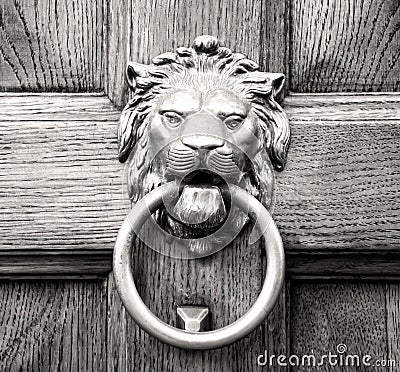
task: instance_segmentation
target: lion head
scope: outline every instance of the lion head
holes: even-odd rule
[[[221,191],[226,184],[236,184],[258,199],[267,208],[271,207],[273,187],[273,169],[282,170],[285,164],[289,142],[290,134],[287,116],[277,102],[284,83],[284,74],[260,72],[257,64],[243,55],[221,46],[216,38],[209,36],[196,37],[193,48],[179,48],[173,53],[165,53],[155,57],[150,65],[129,62],[126,71],[127,81],[134,94],[122,112],[118,133],[120,162],[125,162],[129,158],[129,196],[134,203],[153,189],[171,180],[176,180],[181,186],[179,195],[170,208],[162,208],[155,214],[155,219],[165,230],[174,235],[186,238],[201,238],[216,231],[229,219],[234,229],[241,229],[248,218],[231,206]],[[188,249],[199,254],[212,251],[212,244],[198,244],[193,240]]]

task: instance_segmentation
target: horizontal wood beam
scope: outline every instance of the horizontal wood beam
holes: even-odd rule
[[[292,137],[287,166],[283,172],[277,175],[275,218],[282,232],[286,249],[292,252],[301,251],[322,251],[330,250],[338,252],[397,251],[400,247],[400,220],[399,216],[400,202],[400,94],[293,94],[285,100],[285,109],[289,116],[292,130]]]
[[[97,94],[0,94],[0,231],[1,235],[0,256],[0,275],[86,275],[91,276],[102,275],[111,269],[111,254],[117,233],[130,205],[123,190],[124,168],[117,160],[116,130],[119,113],[105,96]],[[289,116],[293,133],[287,168],[277,176],[274,217],[281,231],[288,257],[288,271],[296,275],[304,273],[331,275],[335,273],[367,274],[373,265],[373,257],[381,257],[380,271],[384,274],[385,266],[392,274],[399,265],[397,251],[400,246],[399,200],[400,168],[399,142],[400,138],[400,94],[295,94],[286,98],[285,109]]]
[[[299,251],[294,253],[288,252],[286,255],[286,264],[287,276],[298,279],[312,279],[316,280],[329,279],[371,279],[383,279],[387,280],[391,279],[400,280],[400,252],[384,252],[380,251],[372,252],[354,252],[340,253],[332,251],[320,252],[305,252]]]

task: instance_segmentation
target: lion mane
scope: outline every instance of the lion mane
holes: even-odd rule
[[[172,89],[182,88],[192,88],[206,91],[222,87],[230,89],[249,103],[259,119],[260,132],[259,145],[266,150],[267,156],[257,156],[253,163],[253,169],[250,175],[252,180],[248,182],[248,191],[270,208],[272,187],[259,187],[263,185],[270,186],[273,181],[273,173],[270,164],[277,170],[282,170],[285,164],[290,136],[288,118],[279,104],[279,101],[284,83],[284,74],[259,72],[259,66],[244,55],[221,46],[216,38],[207,35],[196,38],[192,48],[180,47],[174,52],[164,53],[153,58],[150,66],[129,62],[126,71],[127,82],[133,92],[133,96],[123,110],[118,130],[119,160],[124,163],[131,153],[128,181],[128,189],[131,201],[135,202],[145,194],[165,181],[162,176],[153,176],[162,174],[151,161],[148,148],[149,144],[148,127],[159,98]]]

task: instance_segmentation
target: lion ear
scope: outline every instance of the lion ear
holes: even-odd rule
[[[283,98],[284,89],[283,89],[285,82],[285,75],[280,73],[266,73],[267,80],[267,84],[271,84],[272,94],[273,97],[276,102],[280,102],[282,101],[284,97]]]
[[[129,155],[137,140],[136,138],[135,129],[137,125],[137,113],[130,110],[124,110],[121,115],[119,123],[118,132],[118,157],[120,162],[122,163],[126,161]]]
[[[270,124],[271,134],[271,139],[268,150],[270,157],[275,168],[279,171],[283,170],[286,162],[288,149],[290,141],[290,131],[289,122],[288,118],[286,114],[278,104],[276,104],[277,108],[270,113],[272,119]]]
[[[286,162],[288,149],[290,140],[290,130],[288,117],[280,105],[279,102],[283,101],[284,95],[284,90],[285,76],[280,73],[265,73],[266,83],[270,91],[272,102],[269,104],[272,105],[270,125],[271,135],[268,147],[269,155],[276,170],[283,170]]]
[[[145,82],[148,78],[149,80],[149,72],[150,66],[148,65],[138,63],[130,61],[129,61],[126,68],[126,79],[129,86],[134,92],[139,84]]]
[[[137,141],[137,128],[139,124],[138,121],[138,114],[136,110],[130,110],[131,106],[136,104],[138,100],[134,98],[131,102],[129,102],[122,112],[119,122],[118,131],[118,157],[120,162],[124,163],[127,159],[132,149],[135,145]],[[130,88],[134,91],[139,87],[145,85],[150,79],[149,66],[147,65],[129,61],[126,68],[126,79]]]
[[[284,95],[285,75],[280,73],[275,73],[255,71],[247,74],[242,79],[242,83],[250,86],[249,91],[258,95],[271,96],[275,102],[280,102],[284,99]]]
[[[272,162],[276,170],[283,170],[286,162],[287,155],[290,139],[290,130],[288,117],[279,104],[284,99],[284,92],[285,76],[280,73],[269,73],[264,73],[265,84],[267,85],[267,91],[270,92],[271,102],[272,109],[270,113],[271,117],[270,124],[270,128],[271,134],[268,146],[268,151]]]

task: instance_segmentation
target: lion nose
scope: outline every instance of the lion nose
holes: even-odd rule
[[[191,148],[196,150],[199,149],[204,149],[211,150],[220,147],[224,146],[224,141],[221,139],[216,137],[203,135],[193,135],[189,136],[186,136],[181,139],[182,143],[187,146]]]
[[[187,118],[181,129],[181,140],[183,144],[195,150],[202,149],[211,150],[223,146],[225,142],[224,139],[225,137],[223,121],[207,112],[199,112]]]

